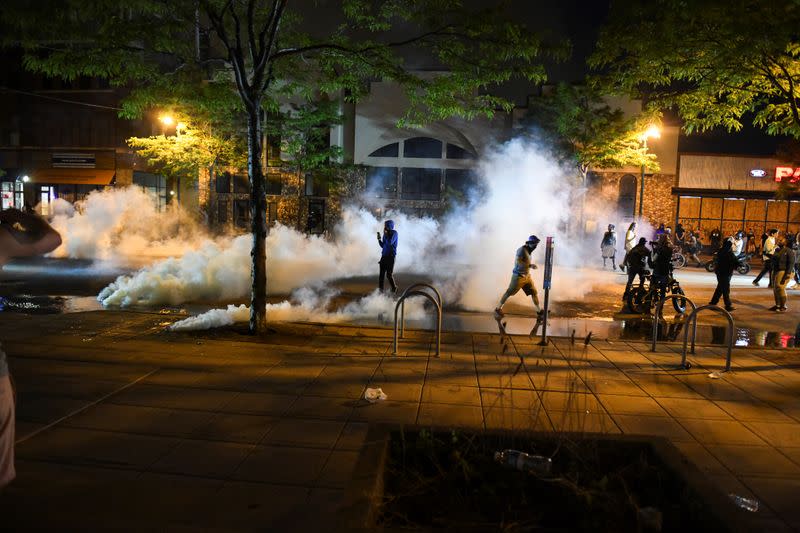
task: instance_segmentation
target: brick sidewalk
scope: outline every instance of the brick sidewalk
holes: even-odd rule
[[[764,531],[800,530],[800,509],[796,504],[800,486],[800,366],[797,351],[734,350],[733,373],[711,380],[708,372],[721,369],[725,359],[719,348],[700,347],[691,371],[674,369],[680,358],[677,345],[664,345],[654,354],[643,343],[599,340],[586,346],[561,339],[543,349],[526,337],[512,336],[505,354],[498,334],[445,333],[440,360],[431,356],[431,334],[415,331],[392,358],[390,329],[284,324],[262,343],[232,334],[217,338],[163,333],[167,317],[141,313],[101,312],[41,317],[5,315],[0,332],[18,388],[18,479],[0,498],[0,517],[17,529],[172,529],[305,531],[331,525],[370,421],[425,425],[661,435],[667,437],[724,491],[754,497],[763,502],[759,515]],[[366,386],[381,386],[390,399],[371,405],[360,399]]]

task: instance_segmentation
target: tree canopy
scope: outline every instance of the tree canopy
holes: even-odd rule
[[[722,127],[730,131],[739,131],[747,120],[772,135],[789,135],[800,139],[800,33],[800,4],[795,0],[692,0],[615,0],[612,5],[607,25],[601,32],[596,51],[590,59],[590,65],[602,72],[606,88],[628,95],[647,98],[654,107],[678,109],[688,133]]]
[[[549,147],[556,158],[563,164],[576,167],[584,177],[589,168],[615,168],[644,165],[652,170],[658,170],[658,163],[654,154],[648,152],[642,140],[647,126],[659,120],[659,113],[651,111],[627,118],[622,110],[609,105],[596,87],[590,85],[562,84],[556,85],[552,90],[530,100],[528,113],[521,123],[527,134]]]

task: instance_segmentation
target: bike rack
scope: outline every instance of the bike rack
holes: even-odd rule
[[[700,307],[693,310],[687,321],[687,326],[684,335],[682,351],[682,356],[681,367],[686,368],[686,364],[687,348],[689,332],[689,326],[692,326],[691,354],[695,354],[695,344],[697,329],[697,316],[699,312],[707,309],[712,310],[721,314],[727,319],[729,327],[727,333],[728,346],[727,351],[725,372],[730,371],[732,350],[734,339],[734,322],[732,316],[729,312],[718,306],[709,304]]]
[[[405,307],[404,300],[406,295],[411,291],[420,288],[427,288],[432,290],[436,295],[438,302],[439,308],[443,310],[443,301],[440,292],[432,285],[425,283],[415,283],[404,290],[404,291],[401,295],[399,302],[402,303],[400,310],[401,311],[400,318],[400,338],[404,338],[404,314]]]
[[[405,299],[414,296],[421,296],[426,298],[436,306],[437,312],[436,339],[436,357],[440,357],[442,320],[442,309],[440,292],[432,286],[425,284],[417,284],[405,290],[401,296],[395,307],[394,322],[393,349],[392,355],[397,355],[398,341],[398,313],[403,306]],[[436,293],[438,300],[429,293],[422,290],[410,290],[416,286],[423,286],[431,289]]]
[[[691,305],[693,314],[697,307],[693,301],[684,295],[674,294],[670,294],[661,299],[656,306],[653,322],[651,353],[656,351],[658,325],[661,319],[663,319],[663,306],[668,299],[684,299],[687,303]],[[688,328],[688,321],[687,326]]]

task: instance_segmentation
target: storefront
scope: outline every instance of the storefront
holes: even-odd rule
[[[800,191],[796,192],[781,186],[792,185],[791,180],[795,179],[800,182],[800,174],[794,179],[794,170],[775,158],[681,154],[678,175],[678,185],[671,190],[676,202],[676,223],[681,223],[687,229],[699,229],[705,237],[714,229],[720,229],[724,235],[730,235],[738,230],[751,231],[759,237],[766,229],[775,228],[782,232],[797,233],[800,229]]]

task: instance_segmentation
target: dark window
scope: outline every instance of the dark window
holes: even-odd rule
[[[441,178],[442,173],[440,169],[407,168],[403,168],[401,172],[402,180],[402,198],[410,200],[439,200],[440,196]]]
[[[216,193],[229,193],[231,189],[231,174],[227,172],[216,175]]]
[[[227,224],[228,220],[228,200],[218,200],[218,214],[217,221],[219,225]]]
[[[636,203],[636,177],[630,174],[626,174],[620,179],[619,186],[618,209],[619,212],[626,216],[630,215],[633,216]]]
[[[267,175],[266,194],[271,195],[280,195],[282,191],[282,181],[280,172],[269,172]]]
[[[384,146],[376,150],[368,155],[371,157],[399,157],[399,143],[393,143]]]
[[[270,226],[274,225],[277,221],[278,206],[277,202],[270,202],[266,205],[268,205],[268,225]]]
[[[315,175],[311,173],[305,173],[305,192],[306,196],[323,196],[327,197],[329,194],[328,180],[325,176]]]
[[[398,169],[395,167],[369,167],[367,172],[366,183],[366,190],[368,195],[383,198],[396,198],[397,194],[397,183]]]
[[[432,138],[420,137],[404,140],[404,157],[409,158],[441,158],[442,154],[442,142]]]
[[[320,234],[324,232],[325,226],[325,200],[309,200],[307,221],[306,226],[306,232],[312,234]]]
[[[471,191],[475,189],[477,184],[477,180],[473,172],[468,169],[445,169],[445,188],[449,191],[451,190],[466,196]]]
[[[250,186],[248,176],[245,174],[235,174],[233,177],[233,193],[250,193]]]
[[[248,226],[250,219],[250,200],[235,200],[233,204],[233,213],[235,225],[240,228],[245,228]]]
[[[472,153],[456,145],[450,144],[448,143],[446,147],[446,157],[449,159],[475,159],[475,155]]]
[[[603,177],[599,173],[589,171],[586,176],[586,184],[585,184],[587,188],[594,188],[602,186]]]
[[[268,166],[280,166],[281,162],[281,140],[280,135],[276,134],[267,135],[267,145],[266,147]]]

